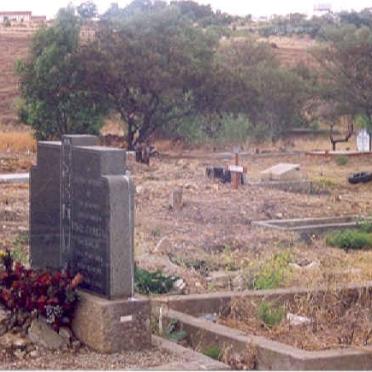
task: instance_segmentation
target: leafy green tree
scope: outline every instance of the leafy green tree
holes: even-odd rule
[[[190,0],[184,0],[180,1],[171,1],[171,5],[176,7],[180,10],[181,14],[185,15],[195,21],[204,18],[209,17],[213,17],[214,15],[213,11],[210,5],[202,5],[197,3],[197,2]]]
[[[202,88],[208,74],[213,58],[217,40],[196,27],[172,7],[154,12],[145,12],[119,23],[104,22],[97,33],[95,42],[84,49],[85,70],[89,73],[89,80],[96,84],[96,92],[108,98],[113,110],[119,113],[122,120],[126,125],[128,147],[133,148],[136,143],[145,141],[158,129],[183,117],[193,115],[198,108],[195,98],[195,92]]]
[[[58,138],[65,133],[86,133],[97,134],[102,123],[102,118],[105,111],[105,104],[90,92],[89,87],[83,85],[85,73],[80,60],[79,47],[79,40],[80,24],[73,8],[68,8],[60,10],[53,26],[40,29],[33,39],[28,59],[18,62],[17,69],[20,79],[20,87],[22,102],[19,113],[21,120],[33,128],[38,139],[47,139]]]
[[[353,117],[358,116],[365,127],[371,132],[372,130],[372,30],[367,27],[362,27],[358,28],[353,25],[346,25],[341,27],[333,27],[326,30],[325,35],[326,42],[320,47],[316,49],[313,53],[321,67],[321,76],[322,88],[320,98],[329,105],[332,105],[333,109],[332,113],[335,120],[340,117],[350,116]]]
[[[98,13],[96,4],[95,3],[91,1],[81,3],[77,8],[77,11],[81,18],[82,18],[85,20],[91,19],[97,16]]]
[[[108,20],[112,22],[121,22],[126,21],[132,17],[139,16],[144,13],[154,12],[158,11],[167,7],[167,3],[162,0],[132,0],[127,6],[123,8],[119,8],[118,3],[112,3],[110,8],[105,12],[101,18],[104,20]]]
[[[214,86],[212,90],[213,105],[221,115],[230,114],[238,115],[242,114],[247,116],[253,127],[264,127],[268,138],[275,139],[282,135],[290,128],[300,124],[304,121],[304,107],[310,96],[306,74],[301,75],[296,71],[287,69],[281,66],[267,43],[258,43],[253,38],[237,42],[228,42],[219,49],[217,67],[214,71]],[[204,99],[210,99],[208,92],[204,92]]]

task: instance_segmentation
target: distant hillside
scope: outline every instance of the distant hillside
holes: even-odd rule
[[[15,64],[18,58],[24,58],[27,54],[28,48],[30,44],[31,37],[35,30],[31,28],[21,28],[17,29],[13,28],[0,28],[0,67],[0,124],[2,129],[4,129],[18,123],[15,104],[15,100],[18,95],[18,80],[15,71]]]

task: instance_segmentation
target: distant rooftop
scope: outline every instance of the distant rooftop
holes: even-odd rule
[[[30,15],[33,13],[30,11],[0,11],[0,15],[23,15],[28,14],[26,15]]]
[[[314,5],[314,11],[323,12],[331,12],[332,10],[332,5],[329,3],[319,3]]]

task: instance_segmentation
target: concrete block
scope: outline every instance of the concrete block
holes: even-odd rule
[[[74,317],[72,325],[73,332],[80,341],[99,352],[106,353],[114,353],[126,350],[148,348],[151,344],[150,315],[151,311],[150,300],[139,298],[108,300],[80,290],[79,295],[79,302]]]

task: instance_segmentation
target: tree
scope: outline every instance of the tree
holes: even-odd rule
[[[325,43],[313,52],[313,53],[322,69],[321,74],[322,87],[321,98],[335,107],[334,116],[336,119],[344,116],[358,116],[363,118],[364,125],[371,131],[372,129],[372,30],[366,27],[358,28],[352,25],[345,25],[347,26],[329,28],[325,33]]]
[[[97,7],[94,2],[90,1],[89,1],[81,3],[77,8],[77,11],[81,18],[82,18],[85,20],[91,19],[97,16],[98,13],[97,8]]]
[[[253,38],[237,42],[230,42],[220,48],[218,55],[218,62],[220,71],[216,76],[216,85],[212,91],[213,98],[219,97],[220,101],[214,102],[216,110],[223,114],[246,115],[254,127],[265,127],[268,138],[275,139],[284,134],[288,128],[301,124],[304,120],[303,110],[309,96],[308,82],[298,73],[280,66],[268,43],[257,43]],[[204,92],[205,99],[209,98],[208,92]]]
[[[94,43],[86,47],[84,53],[85,69],[89,74],[91,82],[95,82],[96,91],[108,98],[113,110],[119,113],[122,120],[126,125],[128,148],[133,149],[136,144],[147,140],[155,131],[168,123],[193,114],[197,108],[195,100],[195,92],[202,87],[208,73],[212,61],[217,40],[193,26],[191,22],[180,15],[174,8],[170,7],[156,12],[146,12],[132,18],[125,22],[116,23],[106,22],[102,24]]]
[[[112,22],[121,22],[126,21],[131,18],[135,16],[139,16],[144,13],[153,12],[158,11],[167,7],[167,3],[162,0],[132,0],[127,6],[123,8],[119,8],[118,3],[112,3],[111,6],[101,18],[104,20]]]
[[[80,25],[73,8],[70,7],[59,11],[54,26],[40,29],[33,38],[29,56],[27,60],[18,62],[17,69],[20,79],[20,87],[22,102],[19,113],[21,120],[33,128],[38,139],[56,139],[65,133],[86,133],[97,134],[102,123],[102,118],[105,111],[105,105],[103,101],[91,93],[88,87],[83,85],[85,73],[80,60],[79,49],[79,39]]]

